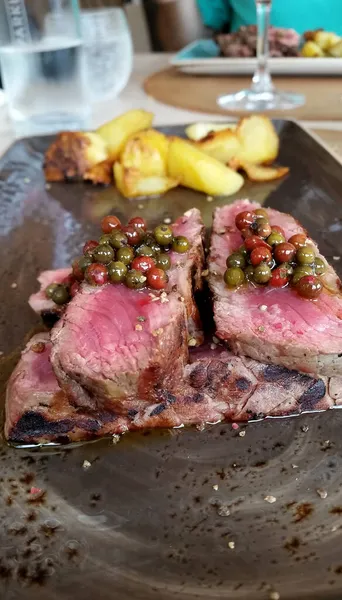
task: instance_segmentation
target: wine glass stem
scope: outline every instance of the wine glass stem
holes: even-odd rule
[[[275,91],[272,81],[268,68],[268,61],[269,49],[268,38],[271,4],[271,0],[256,0],[257,26],[257,68],[254,74],[252,82],[252,90],[259,93]]]

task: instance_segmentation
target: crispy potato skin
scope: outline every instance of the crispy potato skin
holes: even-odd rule
[[[111,169],[107,166],[108,156],[106,147],[102,140],[95,133],[72,132],[61,132],[47,150],[45,154],[44,163],[43,167],[46,180],[51,182],[55,181],[89,179],[97,183],[110,183],[111,179]],[[96,173],[91,171],[97,166]]]
[[[212,157],[207,155],[192,144],[180,138],[175,137],[171,139],[169,150],[167,167],[169,176],[175,179],[178,179],[181,185],[203,192],[210,195],[230,195],[238,191],[242,186],[244,182],[242,176]]]
[[[240,163],[238,168],[242,169],[246,174],[250,181],[259,182],[263,182],[272,181],[284,177],[289,171],[289,167],[269,167],[251,164],[252,163]]]
[[[185,130],[187,137],[191,140],[196,142],[202,140],[214,132],[226,130],[232,130],[236,129],[236,123],[229,123],[225,124],[219,123],[200,123],[194,123],[188,126]]]
[[[177,186],[179,182],[175,179],[161,175],[153,175],[143,176],[138,168],[125,168],[120,162],[116,162],[113,168],[115,183],[120,193],[127,198],[136,198],[154,196],[158,196]]]
[[[204,138],[195,143],[197,148],[210,156],[223,163],[228,164],[230,160],[239,154],[241,147],[241,143],[234,130],[228,129],[211,132]]]
[[[109,157],[113,160],[111,161],[117,160],[127,140],[133,135],[145,129],[149,129],[151,127],[153,119],[153,114],[143,110],[131,110],[106,123],[97,129],[96,132],[105,142],[107,146]]]
[[[149,129],[144,131],[136,133],[128,139],[120,154],[119,159],[124,168],[129,169],[134,168],[139,170],[142,176],[151,176],[153,175],[166,176],[166,164],[169,145],[169,139],[163,134],[153,129]]]

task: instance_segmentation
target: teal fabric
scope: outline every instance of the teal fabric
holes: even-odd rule
[[[293,28],[300,34],[307,30],[321,28],[342,35],[342,0],[273,0],[271,12],[271,25],[278,27]],[[218,31],[228,22],[230,30],[235,31],[242,25],[256,24],[255,0],[197,0],[204,24],[209,27]]]

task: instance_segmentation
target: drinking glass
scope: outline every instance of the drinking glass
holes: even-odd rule
[[[129,28],[124,11],[119,6],[106,8],[87,9],[81,10],[81,24],[84,43],[85,61],[87,85],[92,102],[105,100],[117,96],[127,84],[133,65],[133,46]]]
[[[77,0],[0,0],[0,58],[1,74],[9,110],[14,126],[16,135],[21,136],[55,132],[59,130],[76,130],[89,127],[90,105],[86,84],[86,77],[80,30],[80,18]]]
[[[305,104],[305,98],[302,94],[282,92],[275,89],[269,72],[268,65],[269,52],[268,45],[268,35],[271,5],[271,0],[256,0],[257,24],[257,67],[252,80],[252,84],[250,89],[246,89],[235,93],[218,96],[217,103],[223,108],[230,111],[251,111],[262,112],[270,110],[290,110]]]

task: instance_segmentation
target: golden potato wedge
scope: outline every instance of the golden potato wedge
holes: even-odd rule
[[[230,130],[234,130],[236,127],[236,123],[200,123],[194,123],[188,126],[185,130],[185,132],[188,138],[193,141],[198,141],[202,139],[207,137],[210,133],[229,129]]]
[[[279,138],[271,121],[269,118],[261,115],[251,115],[253,116],[242,118],[239,123],[236,130],[236,134],[240,143],[240,150],[236,156],[240,161],[244,161],[256,164],[268,163],[273,161],[277,157],[279,149]]]
[[[263,182],[272,181],[281,178],[286,175],[289,171],[289,167],[267,167],[244,162],[245,163],[240,163],[239,168],[244,170],[247,176],[250,181],[259,182]]]
[[[44,170],[46,181],[62,181],[66,179],[82,179],[87,171],[99,163],[108,160],[108,153],[106,144],[100,136],[92,132],[61,132],[47,149],[44,159]]]
[[[342,39],[340,39],[340,41],[334,45],[330,47],[329,48],[327,52],[329,56],[340,58],[342,57]]]
[[[323,30],[319,30],[314,33],[313,40],[324,52],[342,40],[341,37],[336,34],[332,32],[328,32]]]
[[[122,195],[127,198],[131,198],[161,195],[174,187],[178,186],[178,181],[169,177],[156,175],[146,176],[142,176],[139,170],[135,168],[124,168],[118,161],[114,165],[114,175],[116,186]]]
[[[153,118],[153,114],[142,110],[131,110],[108,122],[98,128],[95,132],[103,139],[107,145],[109,156],[112,160],[116,160],[120,153],[124,145],[130,136],[138,132],[151,127]]]
[[[185,186],[214,196],[219,195],[231,195],[238,191],[242,186],[244,181],[242,176],[212,157],[207,155],[190,143],[180,138],[175,137],[171,139],[167,161],[168,173],[171,178],[178,179],[180,184]]]
[[[224,129],[226,130],[209,133],[205,138],[195,142],[196,147],[210,156],[227,165],[232,158],[239,155],[241,144],[234,130]]]
[[[112,160],[108,159],[94,165],[85,171],[83,178],[86,181],[90,181],[94,184],[100,184],[109,185],[113,180],[113,164]]]
[[[138,169],[142,176],[148,176],[155,175],[166,176],[166,163],[169,144],[169,139],[163,134],[153,129],[150,129],[137,133],[130,137],[124,146],[120,154],[120,162],[124,168],[130,169],[134,168]]]
[[[303,46],[300,53],[303,57],[314,58],[319,57],[323,57],[324,53],[322,49],[318,44],[311,40],[308,40]]]

